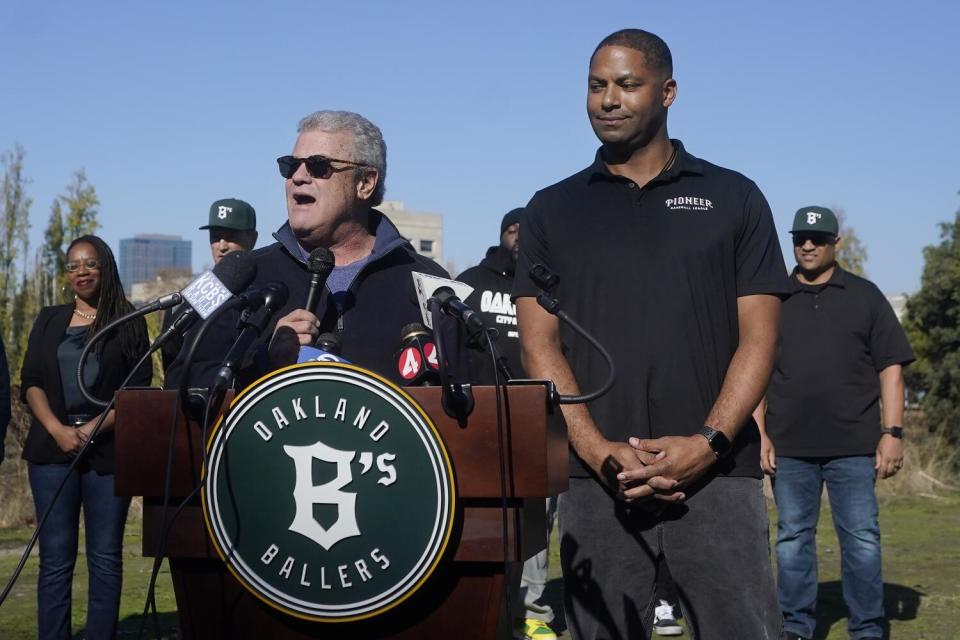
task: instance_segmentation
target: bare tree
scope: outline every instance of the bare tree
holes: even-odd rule
[[[837,251],[837,260],[845,270],[860,276],[866,276],[865,265],[868,259],[868,252],[866,247],[861,241],[854,228],[847,223],[847,217],[844,209],[834,205],[832,209],[837,217],[839,225],[839,234],[841,241]]]
[[[4,330],[7,343],[12,342],[12,326],[10,315],[19,284],[16,266],[17,259],[23,252],[25,260],[28,245],[29,211],[32,201],[26,193],[26,187],[29,182],[23,174],[25,151],[18,143],[11,152],[4,152],[0,157],[0,164],[3,168],[2,184],[0,184],[0,197],[2,208],[0,223],[0,323]]]

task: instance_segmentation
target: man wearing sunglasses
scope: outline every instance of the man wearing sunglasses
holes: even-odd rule
[[[841,548],[843,595],[850,612],[848,630],[851,638],[884,638],[883,590],[878,509],[874,488],[876,477],[889,478],[903,467],[902,422],[904,407],[903,367],[915,359],[909,343],[888,301],[874,284],[842,269],[835,259],[840,240],[838,219],[830,209],[813,205],[796,211],[792,230],[796,268],[792,275],[793,293],[783,304],[780,325],[778,357],[764,404],[754,413],[761,428],[761,467],[772,479],[778,513],[777,554],[779,598],[789,640],[814,637],[817,588],[817,564],[815,541],[822,488],[825,483]]]
[[[258,289],[271,282],[280,281],[289,287],[289,298],[253,349],[237,379],[240,388],[268,372],[295,362],[301,346],[312,345],[320,333],[335,332],[340,338],[343,358],[403,385],[393,359],[404,325],[422,321],[411,272],[450,277],[438,264],[418,254],[387,217],[374,208],[384,200],[386,169],[386,146],[379,128],[361,115],[342,111],[319,111],[301,119],[292,152],[275,160],[284,183],[287,219],[273,235],[275,242],[252,253],[258,273],[250,288]],[[207,386],[236,336],[237,314],[225,313],[209,333],[189,374],[191,386]],[[323,247],[333,253],[335,265],[314,308],[304,309],[311,277],[306,264],[312,250]],[[456,324],[445,320],[441,326],[455,360],[459,342]],[[177,361],[166,376],[168,386],[181,375]]]

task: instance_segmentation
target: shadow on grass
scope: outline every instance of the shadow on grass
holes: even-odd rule
[[[157,618],[160,635],[156,633],[153,616],[148,615],[142,636],[139,636],[141,625],[143,621],[143,616],[139,614],[129,615],[119,621],[117,638],[130,639],[140,637],[146,640],[177,640],[181,637],[179,629],[179,620],[177,612],[159,612]],[[75,638],[82,638],[83,634],[78,634]]]
[[[842,594],[842,586],[840,581],[831,581],[818,584],[818,589],[816,630],[814,634],[814,640],[823,640],[828,637],[830,630],[835,623],[848,618],[849,613]],[[908,587],[897,584],[884,583],[884,609],[887,620],[913,620],[917,618],[921,597],[927,594]],[[889,626],[885,625],[883,639],[890,639]]]

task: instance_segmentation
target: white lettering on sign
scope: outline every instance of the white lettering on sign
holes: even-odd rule
[[[183,297],[198,314],[201,318],[205,319],[231,297],[232,293],[211,271],[207,271],[187,286],[182,292]]]

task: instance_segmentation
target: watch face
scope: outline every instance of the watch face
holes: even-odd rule
[[[704,436],[717,456],[721,458],[725,456],[731,450],[731,443],[724,433],[709,426],[704,426],[699,433]]]

